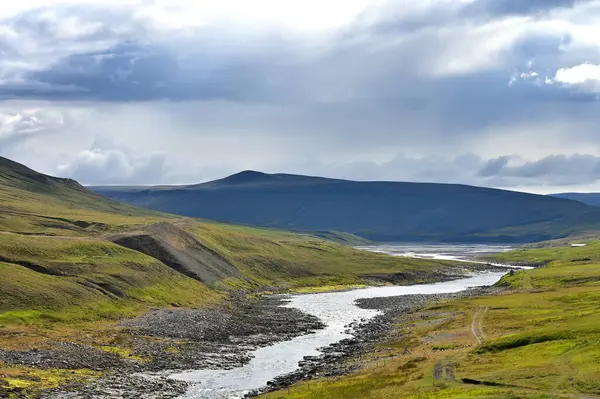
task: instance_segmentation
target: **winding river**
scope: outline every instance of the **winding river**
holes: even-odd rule
[[[440,283],[406,286],[373,287],[341,292],[292,296],[290,302],[285,305],[319,317],[327,327],[320,331],[256,350],[251,361],[243,367],[230,370],[197,370],[172,375],[171,378],[193,383],[191,388],[183,398],[194,399],[200,398],[223,399],[242,398],[248,391],[265,386],[267,382],[275,377],[294,371],[304,356],[319,356],[319,348],[332,344],[350,336],[346,333],[347,325],[358,320],[371,318],[378,314],[377,310],[361,309],[354,304],[356,300],[362,298],[385,297],[415,294],[427,294],[459,292],[468,288],[494,284],[506,273],[486,273],[467,278]],[[419,244],[414,246],[406,245],[391,245],[362,247],[366,250],[388,253],[392,255],[423,258],[450,259],[458,261],[467,261],[472,256],[484,253],[496,253],[511,249],[506,246],[474,245],[425,245]]]

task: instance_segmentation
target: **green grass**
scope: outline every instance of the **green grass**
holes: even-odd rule
[[[360,286],[373,281],[373,276],[402,273],[407,284],[428,281],[451,267],[451,262],[406,259],[361,251],[340,244],[364,243],[357,237],[339,232],[295,233],[273,229],[263,229],[192,220],[140,209],[110,201],[88,191],[73,181],[43,176],[0,157],[0,350],[52,349],[55,342],[74,342],[98,347],[126,356],[131,353],[115,339],[123,333],[116,322],[122,318],[140,315],[155,307],[199,307],[212,306],[225,300],[229,292],[242,290],[253,296],[268,291],[294,290],[298,292],[316,292]],[[242,273],[243,277],[228,276],[209,286],[182,274],[154,258],[112,243],[108,238],[117,233],[153,231],[144,227],[157,222],[170,222],[184,228],[210,249],[222,256]],[[37,388],[54,386],[87,373],[83,370],[62,370],[32,371],[28,368],[0,363],[0,397],[3,387],[20,388],[24,395]],[[162,236],[176,250],[185,251],[185,240],[179,243],[177,233]]]
[[[496,260],[518,262],[544,263],[545,267],[516,273],[503,279],[499,284],[510,290],[502,294],[447,301],[398,320],[396,337],[380,345],[378,351],[363,359],[363,369],[348,376],[298,384],[289,389],[264,395],[268,398],[315,398],[348,399],[379,398],[383,399],[412,398],[587,398],[600,397],[600,286],[600,242],[591,242],[584,248],[561,247],[519,250],[497,255]],[[475,315],[481,308],[488,309],[481,322],[486,340],[479,346],[470,329]],[[439,380],[434,378],[434,369],[453,364],[453,380],[443,371]],[[404,352],[408,346],[410,354]]]
[[[23,236],[9,233],[0,233],[0,258],[5,259],[0,265],[0,277],[4,283],[0,286],[0,309],[6,311],[40,309],[61,309],[81,307],[86,315],[103,315],[108,313],[101,309],[100,303],[141,302],[154,306],[187,305],[191,306],[214,302],[218,295],[203,284],[178,273],[152,258],[135,251],[124,248],[110,242],[97,239]],[[99,312],[94,312],[89,309],[90,304],[96,304]],[[64,319],[75,316],[71,312]]]
[[[568,246],[547,248],[527,249],[521,249],[497,255],[496,260],[503,262],[525,261],[546,266],[531,271],[514,273],[516,275],[505,277],[500,284],[507,287],[527,289],[537,288],[541,289],[562,287],[567,286],[596,285],[600,279],[600,241],[590,242],[584,247],[572,247]]]
[[[8,367],[3,369],[5,377],[0,380],[0,390],[2,387],[11,388],[17,388],[25,390],[25,395],[30,388],[31,397],[35,397],[35,390],[41,388],[55,388],[64,383],[80,381],[98,377],[100,373],[88,370],[47,369],[43,370],[34,368],[23,368],[25,367],[13,368]],[[22,398],[29,396],[17,395],[15,394],[14,398]]]
[[[414,259],[394,257],[355,249],[333,242],[325,241],[309,235],[239,226],[226,225],[215,223],[196,223],[188,226],[188,230],[197,236],[205,244],[225,257],[255,283],[261,286],[272,286],[288,288],[313,287],[337,285],[347,286],[364,284],[365,277],[381,274],[413,273],[407,283],[426,281],[435,272],[448,271],[453,263],[445,261],[426,261]]]

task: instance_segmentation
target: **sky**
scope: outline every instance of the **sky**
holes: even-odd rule
[[[200,183],[248,169],[364,180],[420,181],[469,184],[541,193],[572,191],[600,191],[600,0],[229,0],[211,1],[165,0],[22,0],[0,2],[0,154],[48,174],[73,178],[84,184],[119,185]]]

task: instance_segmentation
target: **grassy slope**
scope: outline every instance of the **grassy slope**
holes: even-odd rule
[[[499,284],[509,289],[505,294],[449,301],[425,310],[399,321],[396,338],[381,345],[380,351],[368,358],[366,368],[351,376],[296,385],[287,393],[277,392],[266,396],[273,398],[466,398],[600,398],[600,242],[593,242],[583,248],[559,248],[520,250],[498,255],[499,260],[547,263],[545,267],[505,277]],[[478,344],[472,332],[473,319],[480,320],[485,337],[483,344]],[[411,349],[411,354],[403,355],[406,347]]]
[[[207,245],[217,251],[235,265],[259,287],[274,286],[289,288],[308,286],[355,284],[360,283],[365,275],[404,273],[415,273],[411,282],[416,282],[428,279],[428,273],[445,270],[450,264],[446,261],[428,261],[400,258],[362,251],[307,235],[300,235],[283,231],[262,229],[213,223],[195,223],[187,228]],[[229,281],[224,283],[236,284],[240,282]]]
[[[114,320],[142,313],[150,307],[187,306],[209,306],[224,299],[225,290],[241,288],[255,291],[267,288],[292,288],[312,286],[357,284],[363,274],[411,272],[421,272],[417,278],[427,279],[429,275],[448,266],[445,262],[410,261],[360,251],[308,235],[188,220],[181,224],[209,247],[219,253],[243,272],[247,280],[226,279],[210,287],[180,274],[153,258],[106,241],[104,236],[158,222],[176,222],[176,217],[123,205],[100,197],[72,181],[44,176],[0,157],[0,305],[0,349],[50,348],[57,341],[112,345],[109,339],[117,334]],[[57,370],[44,372],[0,363],[0,387],[43,386],[54,385],[68,376],[80,376],[80,371],[74,373]],[[353,238],[340,234],[340,240]]]

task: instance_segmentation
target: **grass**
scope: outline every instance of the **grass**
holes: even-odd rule
[[[403,273],[407,283],[424,282],[450,267],[450,262],[403,259],[356,250],[338,243],[363,243],[356,236],[335,232],[320,232],[315,235],[191,220],[182,221],[177,217],[132,207],[102,198],[72,181],[44,176],[0,157],[0,350],[53,349],[54,342],[74,342],[102,348],[124,356],[131,355],[118,338],[122,333],[116,322],[122,318],[140,315],[155,307],[197,307],[212,306],[224,300],[229,292],[243,290],[251,294],[267,291],[295,290],[299,292],[316,292],[359,286],[373,279],[373,275]],[[210,286],[182,274],[154,258],[112,243],[105,238],[116,233],[143,230],[144,226],[160,222],[178,222],[210,249],[224,257],[243,274],[243,278],[227,277]],[[33,370],[0,363],[0,387],[22,388],[24,393],[36,388],[50,387],[81,375],[94,376],[84,370]],[[180,250],[176,236],[172,245]]]
[[[15,368],[9,367],[2,367],[0,362],[0,388],[6,388],[10,389],[17,388],[24,391],[26,393],[29,389],[32,397],[36,389],[43,388],[55,388],[62,384],[96,378],[100,375],[100,373],[83,369],[76,370],[62,369],[41,369],[22,367]]]
[[[350,375],[331,379],[323,379],[295,385],[288,390],[266,394],[264,398],[390,398],[589,398],[600,397],[600,250],[600,242],[591,242],[584,248],[563,247],[519,250],[497,255],[497,261],[544,263],[545,267],[516,273],[503,279],[499,284],[509,290],[501,294],[447,301],[399,319],[395,331],[395,337],[379,345],[378,351],[362,359],[363,369]],[[485,338],[482,344],[477,343],[471,330],[473,318],[479,309],[488,309],[481,320]]]
[[[0,287],[0,309],[5,312],[24,310],[44,310],[46,314],[65,313],[65,320],[95,317],[101,318],[107,315],[121,313],[119,304],[137,301],[153,305],[198,305],[214,301],[219,295],[202,284],[178,273],[148,256],[99,239],[25,236],[8,233],[0,233],[0,257],[6,261],[0,263],[0,276],[4,282]],[[81,316],[71,309],[81,309]],[[6,318],[6,314],[0,314],[0,319]]]
[[[379,274],[407,273],[407,280],[413,283],[427,281],[434,273],[449,270],[451,262],[434,260],[428,261],[405,258],[401,258],[358,250],[333,242],[322,240],[307,234],[301,234],[240,226],[226,225],[215,223],[196,223],[188,226],[188,230],[197,236],[203,243],[222,255],[238,268],[246,276],[258,286],[271,286],[294,289],[310,287],[337,286],[351,286],[364,284],[366,279]],[[227,284],[222,284],[222,288],[227,288]]]
[[[73,182],[44,176],[0,158],[0,339],[0,350],[52,349],[56,342],[75,342],[96,347],[128,358],[133,353],[122,344],[124,332],[114,323],[121,318],[142,314],[152,307],[197,307],[218,304],[230,290],[317,292],[361,285],[380,274],[401,274],[409,283],[424,282],[450,267],[450,262],[403,259],[360,251],[312,235],[188,220],[184,228],[243,272],[245,279],[227,277],[210,287],[177,272],[153,258],[106,241],[103,237],[152,223],[177,220],[174,216],[138,209],[101,198]],[[377,352],[363,358],[364,368],[349,376],[298,384],[287,391],[268,394],[268,398],[542,398],[593,397],[600,394],[600,242],[591,242],[584,248],[559,247],[521,250],[498,255],[498,261],[525,261],[546,265],[542,268],[514,273],[498,283],[509,290],[506,294],[446,302],[399,319],[395,337],[380,345]],[[0,363],[0,388],[17,388],[23,395],[74,380],[99,376],[88,370],[42,370]],[[470,329],[475,314],[483,308],[489,309],[481,320],[486,342],[478,345]],[[319,233],[337,241],[353,242],[355,238],[338,233]]]

